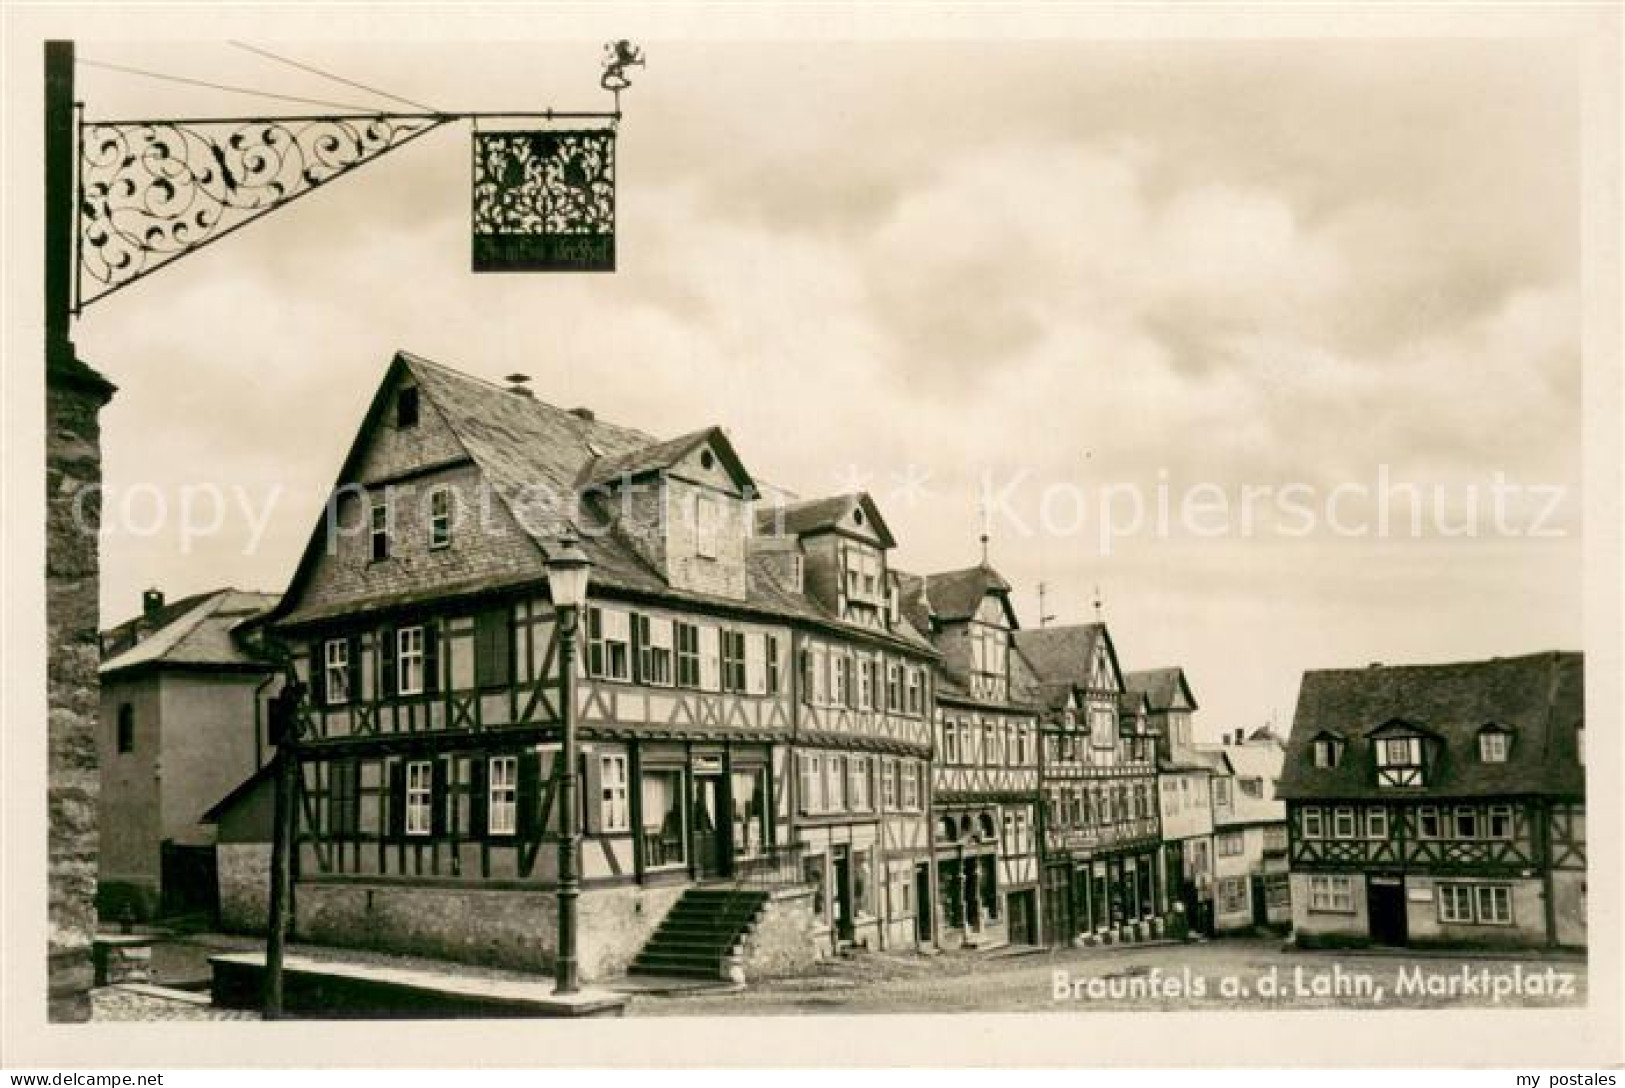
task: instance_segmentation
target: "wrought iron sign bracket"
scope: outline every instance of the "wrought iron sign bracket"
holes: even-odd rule
[[[79,103],[72,312],[76,315],[88,306],[320,188],[450,123],[492,121],[586,124],[574,131],[476,132],[475,230],[495,222],[510,232],[552,236],[542,247],[553,259],[509,268],[575,268],[571,254],[599,254],[579,268],[601,268],[605,244],[613,267],[613,138],[621,116],[619,95],[629,84],[625,69],[643,64],[643,52],[622,41],[607,45],[601,86],[616,97],[613,111],[496,111],[343,113],[301,116],[86,120]],[[500,150],[495,172],[482,173],[480,147]],[[476,233],[476,270],[480,270],[480,238]]]

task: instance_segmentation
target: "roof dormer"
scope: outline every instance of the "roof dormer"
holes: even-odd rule
[[[1380,787],[1418,788],[1427,786],[1437,738],[1431,731],[1402,718],[1393,718],[1372,730],[1368,735],[1372,747],[1376,784]]]
[[[1509,760],[1514,741],[1514,731],[1508,727],[1496,722],[1489,722],[1479,729],[1476,736],[1477,759],[1480,763],[1487,764],[1505,763]]]

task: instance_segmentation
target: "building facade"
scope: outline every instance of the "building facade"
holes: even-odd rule
[[[1034,670],[1042,698],[1040,769],[1042,805],[1041,859],[1047,940],[1053,944],[1131,939],[1162,931],[1169,904],[1158,810],[1154,738],[1144,697],[1127,691],[1107,628],[1099,623],[1018,631],[1015,644]]]
[[[280,686],[280,669],[236,632],[275,603],[274,596],[222,589],[166,604],[162,593],[151,589],[144,596],[142,615],[101,634],[101,709],[98,742],[101,812],[98,858],[98,911],[107,920],[215,912],[215,832],[204,816],[211,805],[268,761],[271,749],[266,732],[266,701]]]
[[[1291,925],[1292,915],[1287,856],[1288,840],[1285,805],[1276,794],[1284,756],[1282,745],[1272,736],[1247,737],[1238,729],[1219,746],[1203,746],[1200,751],[1213,761],[1215,768],[1211,781],[1214,835],[1214,932],[1231,933]]]
[[[1281,794],[1287,806],[1292,910],[1296,939],[1303,944],[1361,943],[1469,946],[1583,946],[1587,944],[1583,660],[1579,653],[1543,653],[1459,664],[1314,671],[1304,677],[1283,768]]]
[[[1199,708],[1183,670],[1176,666],[1126,673],[1125,688],[1144,697],[1156,747],[1159,816],[1169,899],[1182,907],[1187,932],[1214,934],[1214,813],[1211,800],[1211,784],[1216,768],[1215,761],[1197,749],[1193,736],[1193,714]]]
[[[936,945],[946,948],[1036,944],[1040,938],[1038,774],[1039,744],[1036,679],[1011,641],[1018,624],[1010,599],[1011,586],[986,563],[965,570],[902,578],[903,611],[942,655],[936,683],[936,741],[930,778],[937,890]]]
[[[754,532],[754,482],[719,428],[664,442],[401,353],[389,366],[292,582],[272,619],[307,687],[295,927],[302,938],[543,969],[554,961],[563,673],[544,560],[563,537],[577,535],[593,563],[588,603],[579,625],[570,701],[581,742],[580,965],[589,980],[627,970],[690,888],[748,885],[772,890],[763,924],[779,936],[755,970],[788,969],[846,944],[881,946],[915,941],[915,868],[928,857],[926,785],[934,650],[901,619],[885,588],[890,535],[866,495],[788,508],[772,532]]]

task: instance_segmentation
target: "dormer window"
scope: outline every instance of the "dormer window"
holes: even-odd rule
[[[844,584],[846,597],[851,601],[880,605],[885,604],[887,595],[882,585],[880,556],[873,548],[853,544],[844,548]]]
[[[1323,737],[1315,740],[1312,744],[1312,757],[1314,766],[1323,769],[1335,768],[1339,764],[1343,749],[1343,742],[1333,737]]]
[[[1377,782],[1379,786],[1417,787],[1424,786],[1422,750],[1422,738],[1415,736],[1387,736],[1375,740],[1375,750],[1377,769]]]
[[[1510,746],[1510,735],[1504,730],[1494,727],[1487,727],[1478,733],[1479,758],[1482,763],[1507,763]]]

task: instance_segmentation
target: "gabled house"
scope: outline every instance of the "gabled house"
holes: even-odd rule
[[[565,537],[577,537],[593,565],[581,622],[571,700],[581,742],[580,971],[589,980],[626,971],[719,974],[790,969],[841,946],[915,941],[914,868],[926,856],[931,647],[893,614],[865,577],[867,556],[882,564],[891,539],[867,495],[788,513],[784,533],[756,534],[755,483],[725,433],[712,426],[668,441],[602,421],[587,409],[565,410],[403,352],[388,365],[289,588],[269,619],[308,687],[295,904],[295,929],[301,938],[543,969],[555,959],[562,688],[559,643],[544,562]],[[701,949],[661,921],[701,887],[709,897],[732,896],[741,918],[772,919],[780,940],[757,960],[748,933],[710,933]],[[836,562],[859,554],[855,594]]]
[[[1249,737],[1238,728],[1219,745],[1198,746],[1198,753],[1212,760],[1215,769],[1211,780],[1214,838],[1214,930],[1221,933],[1287,926],[1291,921],[1291,895],[1288,876],[1286,810],[1278,791],[1284,756],[1283,745],[1271,735]]]
[[[1035,672],[1041,695],[1040,789],[1043,797],[1042,880],[1049,943],[1116,941],[1161,933],[1170,904],[1157,805],[1155,740],[1145,699],[1127,690],[1112,641],[1104,623],[1017,631],[1015,644]]]
[[[155,588],[144,593],[142,614],[101,634],[101,724],[97,750],[101,781],[98,910],[104,920],[212,911],[215,905],[214,829],[204,818],[209,805],[270,758],[264,705],[280,686],[280,669],[241,629],[276,602],[274,596],[223,588],[170,602]]]
[[[1586,944],[1586,870],[1583,663],[1582,654],[1553,652],[1454,664],[1312,671],[1304,674],[1279,789],[1287,807],[1292,910],[1296,938],[1304,944],[1344,942],[1481,946]]]
[[[1125,673],[1124,687],[1144,698],[1155,738],[1160,825],[1170,897],[1183,906],[1187,927],[1193,932],[1213,934],[1213,812],[1209,789],[1216,767],[1214,759],[1199,750],[1193,739],[1193,714],[1199,707],[1182,667],[1175,666]]]
[[[936,681],[936,738],[931,782],[935,864],[939,889],[938,944],[943,947],[993,947],[1008,944],[1036,944],[1040,941],[1038,772],[1039,754],[1039,695],[1035,675],[1011,639],[1019,624],[1010,601],[1011,585],[986,563],[968,569],[919,576],[900,574],[899,590],[903,612],[942,655]]]

